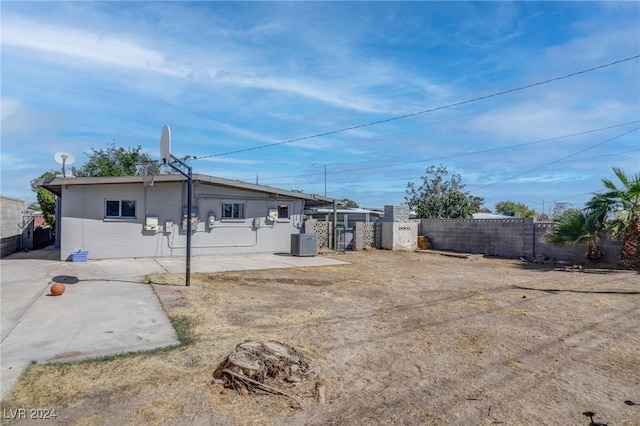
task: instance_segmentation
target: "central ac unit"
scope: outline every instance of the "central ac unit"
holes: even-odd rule
[[[291,254],[295,256],[316,256],[318,252],[317,234],[291,234]]]

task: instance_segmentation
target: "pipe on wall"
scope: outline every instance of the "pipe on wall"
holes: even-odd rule
[[[200,208],[199,204],[201,200],[208,199],[244,200],[265,201],[265,209],[270,202],[291,202],[297,200],[286,199],[270,198],[251,196],[244,196],[240,197],[227,194],[205,193],[196,195],[196,206],[200,213]],[[221,244],[217,245],[211,244],[192,246],[192,248],[197,248],[201,249],[208,248],[227,248],[250,247],[254,247],[258,245],[258,233],[259,227],[254,232],[255,241],[250,244]],[[179,249],[183,249],[187,246],[181,246],[173,245],[173,241],[176,232],[171,232],[167,237],[167,245],[170,250]],[[299,229],[302,225],[302,217],[304,213],[304,200],[302,200],[302,210],[300,213],[301,217],[299,221],[291,220],[294,228]],[[226,225],[219,228],[249,228],[254,229],[253,225]],[[273,229],[277,222],[270,226],[264,226],[264,228]],[[183,202],[184,200],[184,184],[183,186]],[[197,232],[207,232],[205,231],[194,231]],[[293,212],[294,216],[298,212]],[[215,229],[210,231],[215,231]]]

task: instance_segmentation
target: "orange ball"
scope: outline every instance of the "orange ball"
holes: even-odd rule
[[[65,285],[61,283],[56,283],[52,285],[50,290],[52,295],[54,296],[58,296],[63,294],[65,290]]]

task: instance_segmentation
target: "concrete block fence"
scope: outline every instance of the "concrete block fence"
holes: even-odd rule
[[[420,219],[419,234],[428,237],[434,250],[449,250],[461,252],[476,253],[511,258],[544,256],[551,259],[573,262],[585,262],[586,245],[567,245],[547,242],[546,238],[553,230],[556,224],[544,222],[537,223],[531,218],[515,218],[511,219]],[[605,255],[603,262],[616,265],[620,262],[621,242],[620,238],[613,239],[603,236],[600,241],[599,245],[604,251]]]
[[[512,218],[508,219],[422,219],[399,223],[406,226],[418,222],[417,235],[428,237],[434,250],[447,250],[511,258],[531,258],[541,256],[550,259],[581,263],[585,262],[586,246],[582,244],[576,245],[566,245],[547,242],[547,238],[556,225],[548,222],[536,222],[531,218]],[[383,222],[375,223],[355,223],[353,229],[353,249],[360,250],[371,247],[385,248],[383,241]],[[599,243],[605,254],[603,262],[614,265],[619,264],[622,245],[620,237],[613,239],[603,235]],[[331,247],[331,223],[323,222],[307,222],[306,232],[319,234],[319,248]]]

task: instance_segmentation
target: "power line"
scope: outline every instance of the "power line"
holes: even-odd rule
[[[586,195],[591,195],[594,193],[592,192],[589,192],[585,193],[574,195],[569,196],[555,200],[553,200],[554,203],[560,201],[575,198],[580,197]]]
[[[499,184],[515,178],[546,167],[553,164],[560,162],[569,158],[597,147],[631,133],[640,129],[640,127],[636,127],[636,128],[621,134],[598,143],[559,159],[546,163],[542,165],[510,177],[495,182],[490,184],[478,187],[473,189],[475,191]]]
[[[202,159],[233,154],[277,146],[326,136],[330,135],[372,126],[408,118],[441,110],[455,107],[523,90],[576,76],[612,66],[639,58],[640,54],[576,72],[534,83],[470,99],[442,106],[380,120],[344,128],[278,142],[254,147],[197,157],[193,157],[194,160]]]
[[[507,146],[474,151],[438,157],[403,162],[391,163],[380,165],[355,168],[331,171],[333,175],[340,173],[352,172],[390,167],[434,161],[454,158],[490,152],[543,143],[592,133],[638,123],[640,120],[637,120],[629,122],[586,131],[539,140],[512,145]],[[270,177],[261,178],[263,180],[282,179],[295,177],[314,176],[321,173],[310,173],[306,174]]]
[[[418,179],[421,177],[411,176],[409,177],[399,177],[379,179],[354,180],[340,181],[330,181],[331,185],[341,184],[364,183],[378,182],[401,181],[408,181]],[[631,150],[612,153],[604,154],[595,156],[582,158],[582,160],[587,160],[611,156],[632,153],[640,153],[640,150],[636,149]],[[302,182],[299,184],[310,185],[322,185],[322,182]],[[279,182],[272,184],[279,185],[284,185],[297,184],[290,182]],[[463,176],[466,173],[462,173]],[[300,175],[303,176],[308,176],[306,175]],[[249,182],[248,180],[243,180]]]
[[[583,158],[583,160],[587,160],[612,156],[623,154],[632,153],[640,153],[640,149],[635,149],[627,151],[612,153],[604,154],[596,156],[588,157]]]

